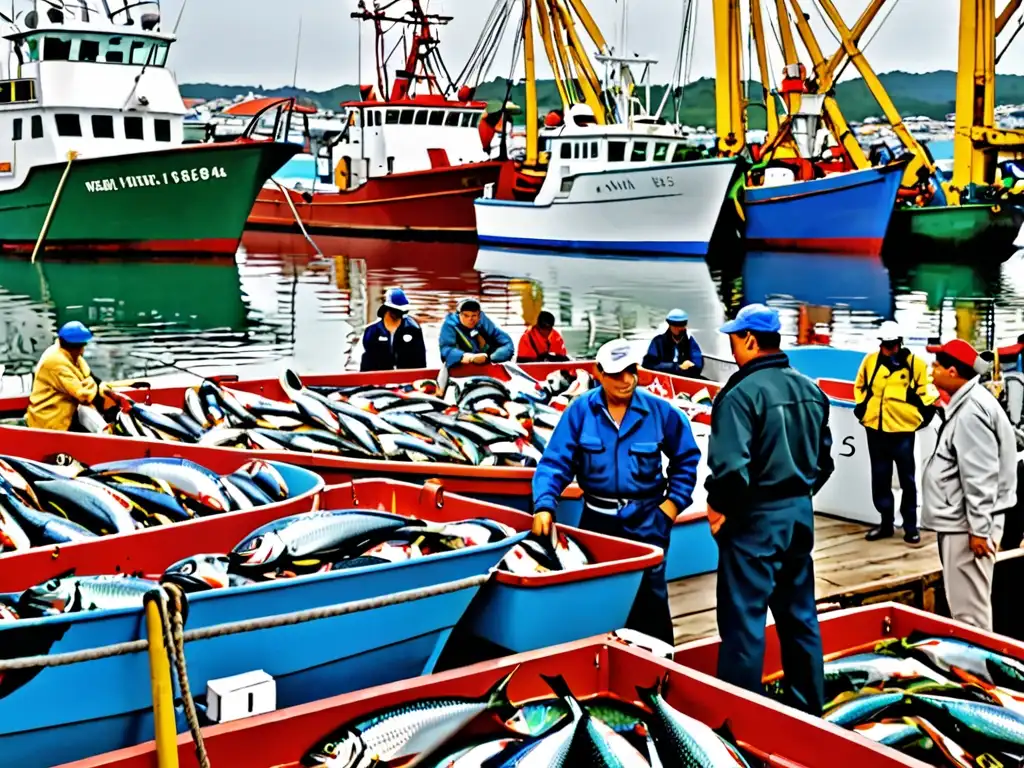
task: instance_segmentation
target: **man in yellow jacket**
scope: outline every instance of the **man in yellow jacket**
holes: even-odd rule
[[[894,499],[892,491],[892,472],[895,464],[902,492],[900,511],[903,519],[904,540],[910,544],[920,544],[920,536],[917,521],[917,493],[914,443],[916,431],[929,422],[934,415],[939,394],[933,384],[926,362],[903,347],[902,333],[896,322],[886,321],[879,329],[880,350],[867,355],[860,367],[855,385],[856,415],[865,428],[871,468],[873,502],[881,517],[881,524],[868,532],[865,538],[869,541],[892,537],[894,533]]]
[[[86,344],[94,337],[91,331],[79,321],[70,321],[59,329],[57,342],[45,351],[36,368],[26,419],[27,427],[63,431],[69,431],[74,423],[78,404],[90,404],[108,388],[92,375],[90,368],[83,355]]]

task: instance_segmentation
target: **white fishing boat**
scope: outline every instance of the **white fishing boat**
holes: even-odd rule
[[[538,130],[532,20],[528,14],[522,29],[526,82],[526,155],[515,181],[489,185],[474,205],[479,240],[487,244],[595,252],[646,253],[705,256],[728,193],[738,171],[737,159],[704,158],[693,148],[688,131],[662,117],[671,88],[655,111],[651,109],[649,77],[655,59],[624,55],[608,48],[589,15],[581,15],[581,22],[601,52],[595,59],[606,68],[600,83],[576,36],[570,36],[571,56],[565,56],[564,41],[549,28],[545,14],[538,12],[537,26],[562,95],[564,116],[552,112],[544,119],[545,129]],[[560,80],[557,75],[568,60],[579,62],[576,74],[583,95],[577,94],[571,79]],[[626,10],[623,2],[622,42],[618,51],[625,51]],[[684,20],[692,16],[693,3],[685,4]],[[639,78],[634,77],[633,68],[643,68]]]

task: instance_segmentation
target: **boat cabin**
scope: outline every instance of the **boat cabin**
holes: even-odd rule
[[[329,147],[331,167],[338,167],[338,175],[344,177],[337,184],[343,188],[357,185],[365,178],[489,160],[482,146],[478,125],[486,107],[486,102],[468,101],[450,101],[438,95],[422,95],[402,100],[349,102],[342,105],[348,113],[347,126],[336,143]]]
[[[183,144],[183,116],[186,111],[172,73],[166,69],[167,55],[175,36],[160,32],[159,6],[156,2],[130,6],[110,13],[87,0],[59,9],[40,0],[35,9],[17,15],[13,24],[7,24],[3,34],[8,55],[0,59],[0,189],[19,187],[32,167],[65,162],[70,151],[81,157],[98,157],[166,149]]]

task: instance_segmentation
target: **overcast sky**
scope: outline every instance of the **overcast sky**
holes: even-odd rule
[[[348,18],[357,0],[193,0],[186,5],[170,63],[181,82],[210,82],[277,86],[291,84],[299,25],[302,18],[301,50],[298,61],[298,86],[313,90],[322,90],[358,80],[358,27],[363,26],[364,66],[372,66],[371,29]],[[889,0],[879,17],[894,8],[867,50],[867,57],[877,72],[900,70],[918,72],[956,68],[958,15],[959,0]],[[681,0],[630,0],[628,49],[633,53],[660,58],[655,80],[668,80],[675,59],[681,25]],[[456,19],[440,33],[448,69],[457,72],[465,62],[492,7],[493,0],[429,0],[429,11],[453,15]],[[693,77],[712,75],[714,64],[711,0],[693,0],[698,3],[699,36],[694,57]],[[622,0],[588,0],[587,4],[607,38],[617,41]],[[800,3],[809,14],[821,45],[828,56],[837,46],[814,8],[813,0]],[[1024,41],[1018,40],[1000,63],[1000,73],[1024,74]],[[835,0],[850,27],[868,0]],[[173,26],[183,0],[163,0],[165,30]],[[502,54],[492,75],[507,73],[509,58]],[[775,52],[773,69],[778,69],[781,59]],[[863,39],[871,38],[878,21]],[[763,0],[763,6],[775,6],[770,0]]]

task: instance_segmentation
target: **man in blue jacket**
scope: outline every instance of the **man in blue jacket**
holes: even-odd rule
[[[655,545],[667,552],[674,518],[691,504],[700,455],[687,418],[668,401],[637,388],[640,352],[630,341],[618,340],[605,344],[597,354],[597,378],[601,386],[575,398],[563,414],[540,461],[533,480],[534,534],[549,535],[558,498],[575,477],[585,494],[580,528]],[[626,625],[673,645],[674,636],[668,601],[664,562],[646,572]],[[668,458],[667,471],[663,471],[663,454]]]
[[[777,312],[761,304],[751,304],[720,329],[729,335],[733,356],[740,367],[714,399],[708,459],[707,515],[719,547],[717,594],[717,621],[722,642],[719,650],[718,678],[761,694],[767,609],[771,608],[779,638],[789,704],[819,717],[824,706],[822,645],[817,617],[812,555],[814,531],[812,497],[825,483],[833,471],[828,399],[816,384],[790,367],[787,356],[780,351],[780,322]]]
[[[701,375],[704,361],[701,349],[697,341],[688,334],[688,315],[683,309],[672,309],[665,318],[669,329],[652,339],[642,364],[644,368],[671,374],[697,378]]]
[[[360,371],[375,371],[426,368],[426,353],[422,330],[419,325],[409,314],[410,303],[402,288],[391,288],[385,294],[384,302],[378,309],[379,320],[366,328],[362,337],[363,352]]]
[[[455,312],[447,316],[440,330],[439,343],[442,363],[449,368],[459,364],[471,364],[482,365],[492,362],[497,363],[510,361],[514,354],[514,345],[510,336],[491,321],[482,311],[479,300],[468,298],[460,301]]]

